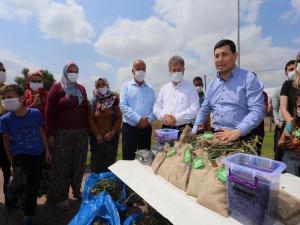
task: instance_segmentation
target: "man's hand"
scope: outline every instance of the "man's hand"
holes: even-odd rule
[[[149,126],[150,125],[148,121],[148,118],[146,117],[141,117],[141,118],[137,125],[136,125],[139,129],[143,129]]]
[[[33,103],[35,107],[37,107],[41,105],[41,103],[40,94],[36,94],[35,96],[34,103]]]
[[[232,141],[236,141],[241,135],[241,133],[239,129],[230,130],[222,129],[221,127],[220,132],[215,133],[215,135],[214,135],[216,138],[221,140],[223,144],[224,143],[227,143]]]
[[[104,138],[105,140],[109,142],[109,140],[110,142],[113,137],[115,133],[114,130],[112,130],[106,134]]]
[[[176,119],[174,115],[170,114],[165,114],[164,117],[164,123],[169,126],[175,126],[176,122]]]
[[[164,117],[164,124],[169,125],[170,125],[170,124],[172,120],[171,119],[171,115],[169,114],[165,114]]]

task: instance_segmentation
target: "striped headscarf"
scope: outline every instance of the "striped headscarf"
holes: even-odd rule
[[[67,76],[68,71],[69,67],[73,65],[74,66],[78,69],[78,73],[79,71],[77,64],[75,62],[71,62],[67,64],[64,67],[63,71],[63,75],[61,79],[61,85],[63,89],[66,93],[66,97],[75,96],[79,99],[78,100],[80,106],[83,100],[83,97],[78,85],[76,81],[75,83],[70,82]]]

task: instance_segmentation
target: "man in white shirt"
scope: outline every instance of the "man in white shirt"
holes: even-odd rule
[[[169,72],[171,77],[171,81],[162,87],[159,93],[158,98],[153,108],[153,111],[158,120],[163,122],[163,128],[180,129],[186,125],[190,125],[191,127],[194,120],[200,107],[199,104],[199,99],[197,91],[193,84],[183,79],[185,67],[184,61],[182,57],[176,55],[171,57],[168,64],[169,68]]]

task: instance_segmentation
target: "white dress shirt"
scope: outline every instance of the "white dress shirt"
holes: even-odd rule
[[[199,98],[198,93],[194,85],[187,81],[183,80],[175,86],[172,82],[168,83],[161,88],[158,98],[153,108],[153,111],[158,120],[164,121],[164,114],[171,114],[176,117],[176,122],[175,126],[177,126],[194,122],[194,120],[200,107],[199,102]]]

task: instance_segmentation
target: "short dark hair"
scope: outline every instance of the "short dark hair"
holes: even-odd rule
[[[295,60],[291,60],[287,62],[285,66],[285,72],[287,72],[287,67],[291,65],[294,65],[296,61]]]
[[[15,84],[9,84],[11,85],[4,86],[4,87],[0,89],[0,95],[2,95],[8,92],[12,92],[14,93],[19,97],[24,96],[24,88],[23,90],[22,86]]]
[[[231,40],[227,39],[223,39],[221,40],[217,43],[216,44],[214,48],[214,53],[216,49],[226,45],[229,45],[230,49],[232,53],[236,53],[236,47],[235,43]]]
[[[175,64],[179,64],[183,66],[184,68],[185,64],[184,60],[181,56],[177,55],[172,56],[169,60],[168,65],[168,66],[170,70],[171,66]]]
[[[6,71],[3,63],[1,62],[0,61],[0,66],[4,68],[4,73]]]
[[[193,83],[196,81],[199,81],[203,82],[202,78],[200,76],[196,76],[195,78],[194,76]]]

